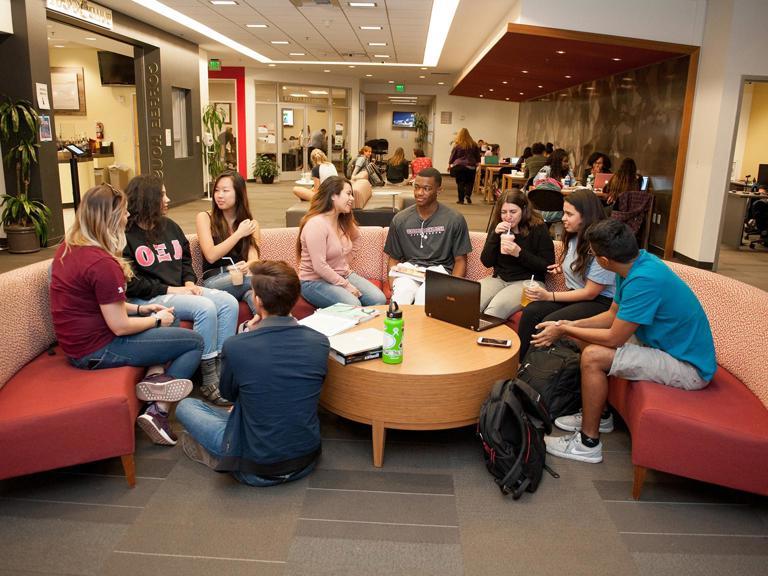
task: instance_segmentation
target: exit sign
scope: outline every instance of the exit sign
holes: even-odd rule
[[[209,71],[221,71],[221,64],[220,60],[216,59],[212,59],[210,60],[209,61]]]
[[[405,88],[404,84],[396,84],[395,87],[396,92],[401,92],[402,94],[405,90]]]

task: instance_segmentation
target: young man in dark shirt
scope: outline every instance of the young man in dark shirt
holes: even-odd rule
[[[300,294],[300,283],[295,271],[284,262],[260,261],[250,265],[256,314],[247,332],[229,338],[224,345],[220,385],[222,393],[235,404],[231,411],[210,406],[196,399],[188,399],[177,407],[176,417],[189,434],[183,438],[184,451],[191,458],[219,471],[230,472],[238,481],[254,486],[268,486],[302,478],[313,470],[319,456],[321,443],[317,410],[320,392],[327,369],[329,346],[327,337],[309,328],[299,325],[290,313]]]
[[[399,212],[392,220],[385,243],[384,252],[389,256],[388,265],[390,269],[400,263],[409,263],[415,266],[431,269],[461,277],[466,273],[466,255],[472,250],[467,224],[463,216],[437,201],[438,194],[441,189],[442,177],[439,171],[433,168],[426,168],[417,175],[414,181],[415,204]],[[425,283],[408,277],[387,277],[392,291],[391,299],[400,304],[424,304]]]

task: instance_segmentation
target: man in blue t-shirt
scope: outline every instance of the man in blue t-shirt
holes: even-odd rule
[[[586,234],[592,253],[603,268],[616,273],[616,290],[611,308],[606,312],[590,318],[574,321],[545,322],[536,327],[544,329],[532,339],[534,345],[545,346],[564,336],[576,339],[582,345],[581,368],[582,412],[556,419],[555,426],[575,434],[561,437],[550,436],[545,439],[548,453],[560,457],[592,463],[602,462],[602,446],[598,434],[613,431],[613,418],[606,408],[609,375],[633,381],[648,380],[687,390],[698,390],[707,386],[716,371],[715,349],[708,320],[695,294],[677,275],[658,258],[638,248],[634,233],[623,223],[610,218],[591,225]]]

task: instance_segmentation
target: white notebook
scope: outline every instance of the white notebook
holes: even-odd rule
[[[357,321],[353,318],[340,318],[334,315],[328,314],[324,314],[315,312],[311,315],[304,318],[297,322],[301,325],[309,327],[329,337],[340,333],[356,325]]]
[[[382,347],[384,334],[381,330],[369,328],[343,334],[335,335],[329,338],[331,348],[344,356],[348,356],[359,353],[377,349]]]

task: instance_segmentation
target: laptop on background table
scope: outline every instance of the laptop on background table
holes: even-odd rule
[[[426,270],[425,313],[430,317],[478,332],[503,324],[504,319],[480,313],[480,283],[463,278],[456,277],[431,270]]]
[[[594,190],[602,190],[614,174],[606,173],[598,173],[595,178],[593,185]]]

